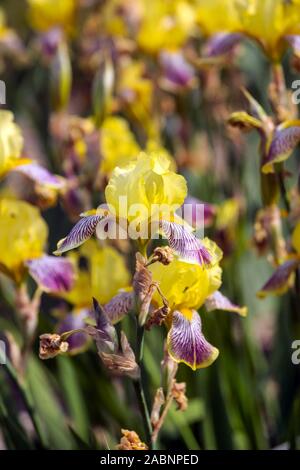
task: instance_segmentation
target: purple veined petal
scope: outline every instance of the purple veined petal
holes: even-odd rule
[[[104,216],[96,215],[89,215],[81,218],[66,237],[59,241],[57,245],[57,249],[53,254],[58,255],[75,248],[79,246],[89,239],[95,233],[97,225]]]
[[[295,55],[300,56],[300,35],[288,35],[286,36],[285,37],[286,41],[288,42],[293,49]]]
[[[168,240],[170,247],[183,259],[190,262],[197,263],[201,265],[206,264],[210,264],[211,260],[211,255],[202,243],[192,233],[187,230],[184,226],[174,222],[164,221],[164,220],[159,222],[159,226],[162,231],[164,235]]]
[[[227,33],[223,32],[225,33],[220,33],[216,34],[209,39],[205,45],[205,57],[214,57],[218,56],[223,55],[229,52],[243,39],[243,35],[239,33]]]
[[[69,313],[59,322],[56,330],[58,334],[61,334],[68,331],[84,328],[86,327],[85,319],[92,316],[90,309],[82,309],[79,311],[74,311]],[[68,353],[74,354],[82,351],[89,344],[90,340],[90,336],[83,332],[79,332],[71,335],[67,340],[69,345]]]
[[[181,52],[175,51],[163,51],[160,55],[160,62],[162,66],[164,73],[166,79],[177,86],[184,87],[189,85],[195,76],[194,70],[192,66],[185,60],[184,56]]]
[[[279,126],[276,130],[267,155],[266,159],[263,161],[262,170],[263,173],[267,173],[274,172],[273,164],[284,161],[288,158],[300,141],[300,126],[300,121],[291,121],[294,122],[299,123],[298,125],[290,125],[286,127]]]
[[[122,318],[132,310],[134,305],[134,296],[133,292],[120,292],[115,296],[107,303],[103,306],[105,313],[112,324],[119,322]]]
[[[208,297],[205,303],[206,310],[209,312],[215,310],[220,310],[232,312],[237,313],[242,316],[246,316],[247,314],[247,307],[242,307],[233,303],[225,296],[219,291],[216,291],[215,293]]]
[[[60,178],[52,174],[45,168],[35,162],[24,164],[25,165],[20,165],[14,168],[14,171],[21,173],[37,183],[41,185],[47,186],[54,189],[61,189],[65,184],[62,178]]]
[[[271,294],[280,295],[284,293],[288,290],[291,277],[293,273],[300,263],[300,259],[290,259],[278,267],[268,281],[264,285],[257,294],[257,296],[262,298],[267,296]]]
[[[39,258],[27,261],[27,265],[31,276],[44,291],[54,293],[60,293],[68,291],[73,287],[75,276],[74,267],[70,260],[53,256],[45,255]]]
[[[175,362],[183,362],[194,370],[201,368],[207,367],[215,361],[219,353],[218,349],[211,345],[205,338],[202,332],[201,320],[197,311],[194,310],[190,311],[191,318],[189,318],[179,311],[173,311],[172,325],[169,331],[167,340],[168,348],[168,352]]]

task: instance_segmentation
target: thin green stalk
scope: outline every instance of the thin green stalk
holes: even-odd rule
[[[141,414],[143,418],[146,437],[149,448],[152,448],[151,435],[152,437],[152,426],[148,407],[145,396],[142,376],[143,370],[143,357],[144,335],[145,331],[143,326],[137,325],[137,358],[138,364],[140,368],[141,374],[138,379],[134,381],[134,386],[136,394],[140,409]]]

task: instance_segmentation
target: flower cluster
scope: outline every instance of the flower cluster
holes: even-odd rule
[[[90,427],[100,448],[107,445],[107,436],[119,450],[143,450],[155,448],[169,425],[167,413],[180,429],[193,424],[195,402],[199,418],[198,380],[203,380],[207,410],[214,409],[213,400],[239,401],[241,412],[223,420],[223,429],[236,428],[232,442],[221,440],[219,431],[209,438],[217,415],[211,414],[197,438],[205,445],[266,447],[265,434],[271,429],[270,443],[275,440],[275,421],[268,400],[259,395],[254,404],[259,409],[257,421],[244,408],[248,390],[280,387],[283,379],[272,376],[271,352],[275,350],[275,335],[259,331],[260,301],[270,294],[292,296],[291,330],[299,331],[300,259],[300,185],[295,156],[300,139],[300,117],[287,84],[300,69],[300,0],[63,0],[27,0],[24,12],[18,12],[14,0],[12,8],[0,8],[0,70],[5,80],[7,104],[0,111],[0,294],[0,327],[9,346],[8,371],[32,421],[37,446],[50,449],[60,439],[52,435],[58,423],[46,427],[50,412],[43,415],[46,432],[40,429],[27,391],[35,388],[26,382],[36,376],[55,390],[51,399],[63,417],[60,438],[70,434],[69,448],[91,441],[84,413],[77,409],[81,394],[90,385],[91,403],[101,387],[104,408],[112,417],[110,423],[102,409],[97,411]],[[114,429],[121,429],[137,403],[144,427],[124,431],[117,447]],[[196,442],[190,429],[182,437],[189,448]],[[39,359],[57,359],[57,370],[45,361],[36,361],[39,338]],[[248,386],[240,382],[237,371],[244,370]],[[281,394],[272,388],[274,409]],[[120,400],[129,404],[129,411],[118,408]],[[282,418],[280,430],[293,427]],[[135,415],[126,427],[133,429],[137,422]],[[19,417],[17,426],[10,426],[19,439]],[[257,343],[254,349],[249,339],[253,332]],[[281,409],[292,409],[291,403],[283,403]],[[0,411],[0,423],[9,418]],[[136,392],[136,400],[132,400],[130,387]],[[262,274],[255,263],[264,263]],[[100,387],[94,376],[103,380]]]

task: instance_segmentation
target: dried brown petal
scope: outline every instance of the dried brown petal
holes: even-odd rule
[[[121,350],[119,354],[111,354],[99,351],[99,355],[103,362],[106,368],[116,375],[125,375],[135,379],[139,377],[140,371],[138,364],[136,362],[134,353],[130,345],[124,332],[121,332]]]
[[[185,393],[186,393],[186,382],[178,383],[175,381],[173,382],[172,393],[171,391],[174,400],[176,401],[177,405],[177,409],[181,411],[185,411],[187,409],[188,401],[188,400]]]
[[[174,257],[173,251],[170,247],[166,246],[167,247],[158,247],[154,249],[154,255],[152,259],[152,262],[158,261],[164,265],[168,265],[169,264],[173,261]]]
[[[44,334],[40,336],[40,342],[39,357],[44,360],[52,358],[59,354],[67,352],[68,348],[68,343],[62,340],[60,335],[56,334]]]
[[[151,415],[151,422],[154,428],[155,428],[160,419],[160,413],[161,409],[165,402],[165,398],[164,393],[162,388],[161,387],[157,389],[155,396],[152,410]]]
[[[155,325],[161,326],[170,312],[170,309],[168,305],[163,305],[163,306],[153,311],[149,316],[145,324],[145,329],[149,330]]]
[[[170,393],[178,368],[178,363],[175,362],[170,355],[168,351],[167,343],[165,343],[164,352],[164,357],[161,363],[162,376],[163,380],[163,387],[166,394],[166,395]]]
[[[136,270],[133,279],[133,287],[135,294],[139,301],[143,301],[145,297],[148,293],[152,283],[152,273],[147,269],[146,264],[146,260],[140,253],[136,253]]]
[[[135,431],[131,431],[122,429],[121,431],[123,435],[121,439],[120,444],[117,445],[117,450],[148,450],[148,446],[143,442],[141,440],[137,433]]]

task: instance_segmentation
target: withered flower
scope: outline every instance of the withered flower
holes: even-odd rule
[[[139,321],[142,326],[144,324],[148,315],[151,301],[155,290],[158,285],[152,281],[152,273],[148,269],[146,265],[146,260],[140,253],[136,253],[136,270],[133,279],[133,289],[135,294],[136,304],[139,314]]]
[[[156,392],[152,409],[151,414],[151,422],[153,427],[155,428],[159,422],[160,420],[160,414],[162,406],[165,404],[165,398],[164,393],[162,387],[159,387]]]
[[[106,368],[113,373],[117,375],[125,375],[130,377],[134,379],[138,378],[140,374],[140,370],[138,365],[136,362],[134,353],[130,345],[124,332],[121,332],[121,341],[120,339],[121,347],[121,351],[111,354],[99,351],[98,351],[101,358]]]
[[[171,263],[174,259],[174,255],[173,250],[168,246],[164,246],[166,247],[158,247],[154,249],[154,254],[151,263],[156,262],[156,261],[162,263],[163,265],[167,265]]]
[[[147,330],[149,330],[155,325],[161,326],[164,321],[165,321],[167,317],[170,312],[170,309],[166,301],[163,306],[151,312],[145,324],[146,331]]]
[[[186,393],[186,382],[178,383],[174,380],[172,390],[172,396],[175,401],[177,405],[177,409],[181,411],[185,411],[187,408],[188,404],[188,400],[185,393]]]
[[[68,348],[68,343],[62,340],[61,336],[57,334],[46,334],[48,333],[40,335],[40,342],[39,357],[44,360],[48,359],[53,358],[59,354],[67,352]]]
[[[148,446],[143,442],[141,440],[137,433],[135,431],[131,431],[123,429],[121,431],[123,435],[121,439],[120,444],[117,445],[117,450],[148,450]]]

